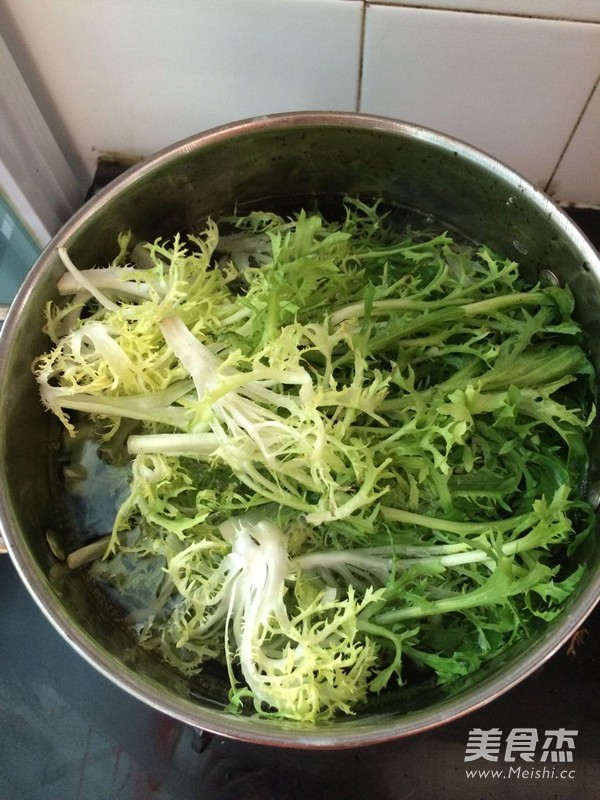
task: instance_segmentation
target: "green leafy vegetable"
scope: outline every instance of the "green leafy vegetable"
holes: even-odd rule
[[[202,233],[131,247],[131,236],[120,236],[117,259],[106,267],[80,271],[61,250],[66,272],[57,285],[64,301],[48,305],[46,330],[54,344],[33,366],[43,401],[74,437],[81,418],[97,423],[101,450],[130,463],[129,485],[107,539],[70,556],[69,564],[86,568],[119,595],[142,642],[186,674],[195,675],[207,660],[221,660],[230,679],[230,709],[307,722],[352,712],[373,693],[428,673],[444,684],[473,671],[559,613],[583,572],[576,550],[592,527],[592,510],[585,497],[595,382],[568,288],[527,286],[516,263],[447,234],[399,228],[393,217],[374,205],[348,199],[340,222],[302,211],[290,218],[263,212],[208,221]]]

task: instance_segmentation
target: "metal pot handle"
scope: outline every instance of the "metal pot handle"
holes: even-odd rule
[[[5,303],[0,303],[0,330],[2,326],[8,312],[10,305]],[[7,551],[6,547],[0,534],[0,555],[6,553]]]

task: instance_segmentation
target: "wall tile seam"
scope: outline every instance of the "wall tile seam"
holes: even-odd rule
[[[587,110],[591,103],[596,91],[600,91],[600,74],[599,74],[589,93],[587,98],[564,145],[555,165],[544,187],[544,191],[549,194],[552,190],[552,184],[562,162],[566,155],[570,145],[574,138],[578,129],[580,126]]]
[[[520,19],[527,20],[536,20],[549,21],[563,23],[600,25],[600,20],[588,19],[575,19],[564,16],[555,16],[548,14],[528,14],[515,12],[474,9],[455,8],[444,6],[432,6],[407,4],[390,2],[387,0],[363,0],[364,5],[367,7],[411,10],[429,12],[437,12],[441,11],[458,14]]]
[[[362,0],[360,31],[359,56],[355,107],[355,112],[360,113],[362,98],[364,63],[365,51],[366,24],[367,7],[368,3]]]

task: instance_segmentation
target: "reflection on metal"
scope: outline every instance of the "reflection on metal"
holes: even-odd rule
[[[548,269],[544,269],[539,272],[540,282],[543,286],[560,286],[560,281],[557,275],[552,271]]]
[[[8,312],[10,305],[3,303],[0,306],[0,330]],[[7,553],[7,549],[0,534],[0,555]]]

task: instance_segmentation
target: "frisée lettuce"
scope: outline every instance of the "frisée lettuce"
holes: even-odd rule
[[[309,723],[356,711],[373,694],[430,676],[444,684],[471,672],[558,614],[585,570],[577,549],[592,527],[593,511],[587,499],[588,441],[594,414],[595,377],[567,287],[526,283],[516,263],[458,237],[399,224],[381,205],[348,198],[336,219],[304,210],[286,217],[267,211],[208,220],[202,231],[141,244],[124,232],[112,264],[81,271],[61,248],[65,273],[57,285],[62,300],[47,304],[45,329],[53,344],[33,365],[42,401],[74,438],[82,420],[95,422],[100,453],[129,464],[129,483],[106,538],[70,555],[69,562],[118,592],[140,641],[185,674],[198,675],[208,661],[221,661],[229,679],[229,709]]]

